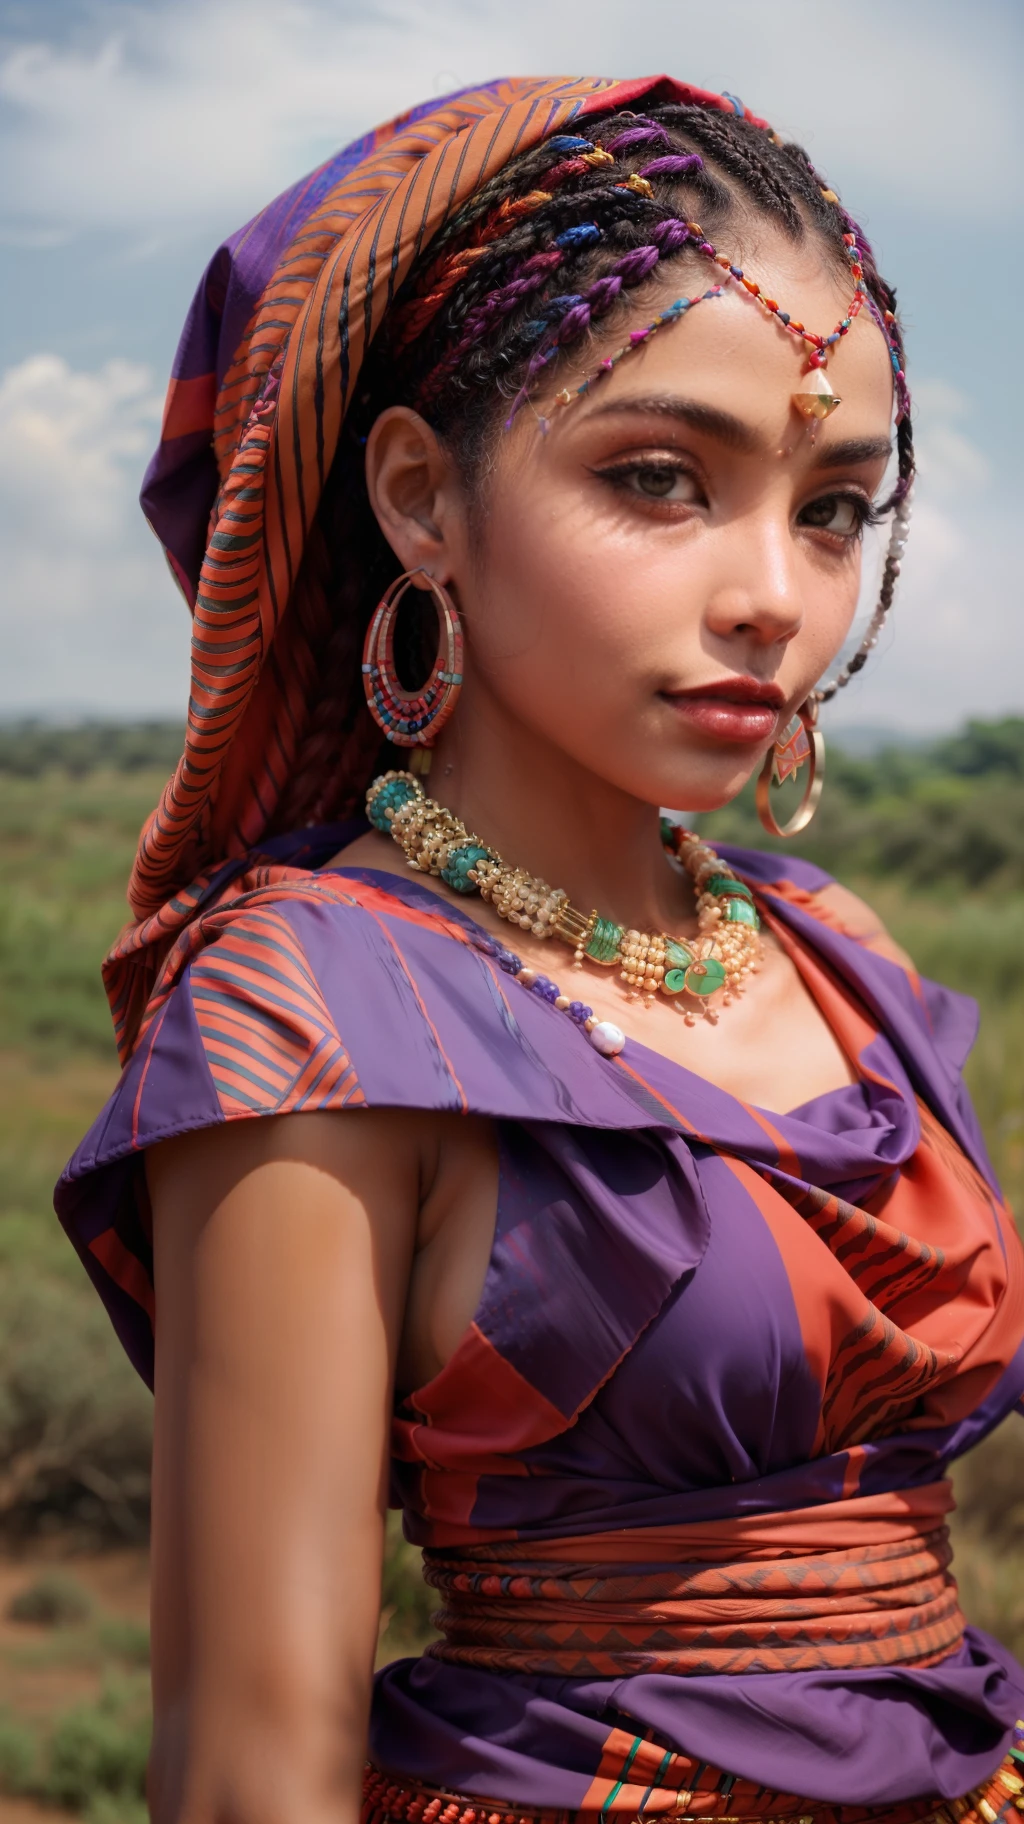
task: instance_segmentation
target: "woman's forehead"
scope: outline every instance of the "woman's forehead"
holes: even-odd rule
[[[561,422],[582,424],[626,412],[632,404],[660,417],[667,432],[687,414],[672,412],[671,401],[679,399],[720,409],[748,424],[790,408],[790,401],[806,377],[807,353],[760,311],[753,299],[731,290],[663,329],[600,380]],[[873,320],[864,313],[833,352],[828,365],[829,379],[844,403],[834,415],[835,430],[845,435],[888,434],[893,405],[892,370],[885,338]],[[648,321],[649,301],[564,365],[547,390],[599,370],[605,343],[621,343],[634,315]],[[813,322],[808,305],[828,298],[827,290],[807,288],[801,306]],[[544,412],[543,395],[537,394],[537,409]],[[701,428],[690,414],[691,428]]]

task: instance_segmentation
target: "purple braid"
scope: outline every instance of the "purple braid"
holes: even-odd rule
[[[692,236],[686,223],[670,216],[650,229],[650,244],[630,250],[606,273],[581,294],[564,294],[549,299],[541,316],[525,326],[524,334],[546,337],[554,321],[557,325],[550,351],[535,369],[531,360],[531,379],[547,364],[556,349],[567,347],[587,332],[593,320],[606,315],[623,290],[641,284],[661,260],[673,256]],[[420,404],[429,403],[476,343],[543,286],[564,259],[564,251],[557,246],[546,252],[530,256],[511,279],[481,302],[467,317],[460,340],[444,359],[426,378],[418,395]],[[685,163],[689,170],[702,161],[689,156],[684,160],[665,160],[658,163]],[[593,241],[601,238],[600,229],[586,227]],[[582,229],[567,231],[578,238]]]
[[[565,348],[588,330],[593,319],[605,315],[624,289],[635,287],[648,278],[660,261],[676,253],[691,237],[687,223],[671,218],[656,225],[651,231],[651,243],[628,251],[605,275],[594,282],[586,291],[570,300],[553,298],[546,309],[559,314],[553,342],[557,347]],[[539,320],[541,334],[549,327],[546,321]],[[567,301],[570,307],[562,313],[561,308]]]
[[[529,395],[533,382],[557,353],[585,335],[595,320],[608,313],[624,289],[640,286],[662,260],[671,257],[692,237],[688,225],[677,218],[667,218],[652,228],[650,244],[633,249],[623,256],[606,275],[596,280],[583,294],[569,294],[549,300],[544,317],[536,320],[537,334],[544,339],[531,359],[521,387],[512,404],[506,424],[510,424]],[[556,321],[552,334],[551,317]]]
[[[687,175],[702,167],[704,162],[698,154],[681,155],[673,154],[658,158],[642,167],[639,176],[649,179],[656,177],[678,177]]]
[[[641,145],[656,143],[667,145],[671,143],[665,127],[661,124],[642,117],[637,117],[635,124],[619,133],[612,138],[601,142],[603,149],[612,154],[617,158]]]

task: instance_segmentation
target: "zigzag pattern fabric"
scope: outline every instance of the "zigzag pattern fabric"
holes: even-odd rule
[[[559,1540],[554,1563],[546,1561],[543,1542],[517,1552],[494,1547],[453,1555],[428,1551],[424,1573],[443,1598],[435,1622],[445,1638],[427,1651],[448,1663],[546,1675],[613,1676],[642,1673],[717,1674],[937,1664],[962,1643],[964,1622],[948,1567],[953,1556],[940,1514],[953,1499],[947,1484],[923,1493],[922,1513],[898,1496],[888,1526],[879,1525],[879,1498],[848,1502],[842,1518],[851,1528],[863,1517],[872,1538],[853,1548],[819,1551],[791,1546],[788,1532],[776,1530],[774,1558],[749,1550],[732,1561],[708,1563],[722,1548],[722,1538],[665,1529],[653,1545],[644,1528],[626,1537],[639,1562],[627,1567],[619,1538],[619,1563],[602,1563],[602,1538],[576,1539],[577,1563],[565,1564],[567,1542]],[[791,1516],[795,1535],[815,1528],[816,1510]],[[644,1562],[654,1551],[672,1561],[654,1569]]]

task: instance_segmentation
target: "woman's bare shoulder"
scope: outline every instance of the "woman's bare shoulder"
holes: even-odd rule
[[[395,1176],[409,1176],[417,1184],[424,1157],[436,1147],[444,1117],[429,1111],[358,1107],[348,1109],[307,1111],[270,1115],[263,1119],[221,1123],[164,1139],[145,1150],[145,1167],[151,1194],[158,1198],[185,1193],[191,1203],[211,1209],[244,1180],[272,1168],[283,1193],[294,1178],[312,1171],[352,1186],[366,1183],[391,1189]]]

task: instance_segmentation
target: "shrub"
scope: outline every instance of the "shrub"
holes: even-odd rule
[[[64,1572],[52,1571],[41,1575],[14,1595],[8,1606],[7,1615],[13,1621],[53,1627],[73,1626],[88,1619],[92,1609],[91,1599],[76,1579]]]
[[[25,1277],[0,1272],[0,1521],[24,1528],[46,1513],[109,1535],[136,1539],[144,1534],[148,1508],[151,1402],[148,1393],[126,1362],[106,1314],[83,1275],[81,1285],[40,1274]]]
[[[90,1801],[84,1813],[86,1824],[149,1824],[149,1811],[144,1801],[128,1797],[99,1794]]]
[[[101,1623],[98,1633],[99,1644],[103,1654],[131,1668],[146,1668],[150,1662],[150,1630],[143,1624],[125,1618],[111,1618]]]
[[[36,1739],[28,1727],[5,1712],[0,1712],[0,1792],[16,1796],[29,1793],[35,1783],[38,1760]]]
[[[148,1709],[148,1680],[109,1685],[97,1703],[80,1705],[64,1713],[55,1724],[45,1748],[45,1769],[38,1796],[79,1810],[103,1796],[140,1801],[143,1797],[150,1736]]]

